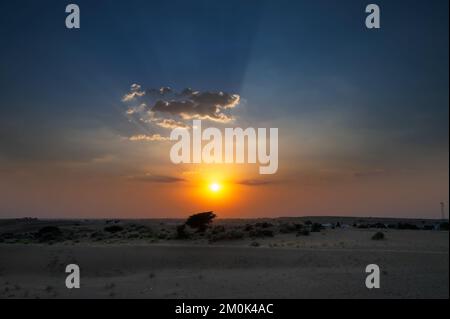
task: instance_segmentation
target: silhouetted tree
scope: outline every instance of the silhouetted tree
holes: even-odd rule
[[[205,212],[203,213],[195,214],[189,217],[186,222],[185,224],[191,227],[192,228],[197,229],[198,232],[204,232],[207,228],[208,226],[213,220],[216,216],[213,212]]]

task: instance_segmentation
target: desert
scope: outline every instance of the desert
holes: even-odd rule
[[[0,221],[0,298],[179,298],[183,299],[210,298],[336,298],[448,298],[449,248],[448,223],[436,220],[410,220],[374,218],[305,217],[297,218],[214,220],[201,230],[183,220],[164,219],[142,220],[63,220],[20,219]],[[67,289],[64,283],[66,278],[65,267],[69,264],[78,264],[81,271],[81,289]],[[368,264],[378,264],[381,271],[381,289],[368,289],[364,284],[366,276],[365,269]]]

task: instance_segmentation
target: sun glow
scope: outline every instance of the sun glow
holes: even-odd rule
[[[216,193],[220,191],[222,187],[221,186],[221,185],[217,183],[213,183],[209,185],[209,188],[211,191]]]

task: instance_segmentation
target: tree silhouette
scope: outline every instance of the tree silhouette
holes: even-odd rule
[[[195,214],[189,217],[186,222],[185,224],[191,227],[192,228],[197,229],[198,232],[205,232],[208,226],[213,220],[216,216],[211,210],[210,212],[206,212]]]

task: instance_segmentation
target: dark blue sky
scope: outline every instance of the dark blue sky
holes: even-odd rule
[[[150,87],[166,85],[177,88],[192,87],[198,89],[232,91],[243,95],[249,102],[248,110],[254,118],[270,119],[274,116],[304,117],[324,109],[338,112],[355,111],[356,128],[394,130],[409,128],[408,138],[415,142],[448,145],[448,1],[378,1],[382,11],[382,29],[375,31],[364,29],[365,1],[328,1],[77,1],[81,9],[81,30],[65,30],[65,1],[3,1],[1,5],[0,34],[3,43],[0,58],[0,82],[2,90],[1,115],[2,135],[19,139],[29,133],[33,139],[43,134],[53,135],[55,130],[103,125],[120,127],[120,96],[134,82]]]

